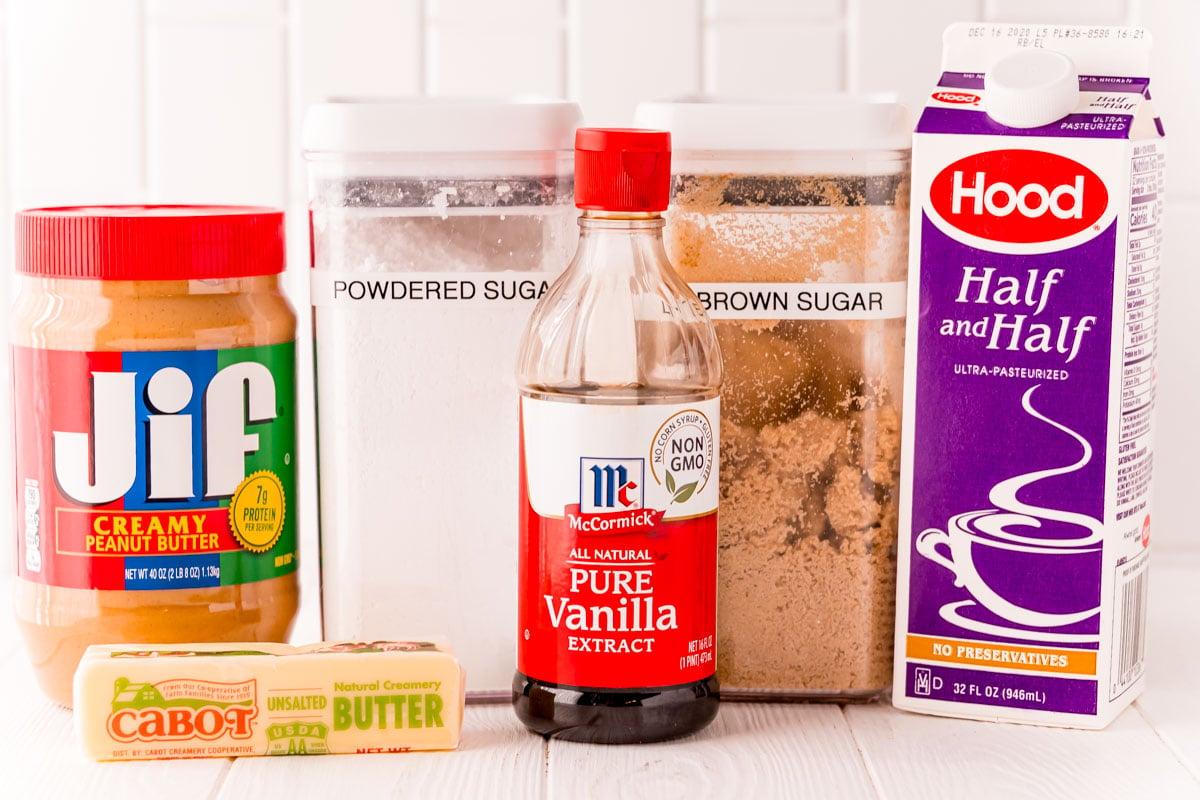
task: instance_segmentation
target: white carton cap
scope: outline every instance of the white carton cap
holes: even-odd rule
[[[473,153],[573,151],[575,130],[583,121],[578,103],[563,101],[539,101],[460,98],[406,98],[382,100],[339,100],[310,106],[306,115],[302,135],[302,146],[306,153]]]
[[[778,101],[727,101],[720,98],[683,98],[677,101],[640,103],[635,114],[635,125],[671,131],[673,149],[677,151],[707,150],[714,151],[818,151],[907,150],[911,147],[912,123],[907,109],[890,95],[821,94]]]
[[[1019,128],[1031,128],[1049,124],[1061,119],[1075,109],[1079,97],[1078,76],[1074,62],[1065,54],[1049,50],[1029,48],[1015,51],[1002,57],[984,74],[986,114],[1001,125]]]

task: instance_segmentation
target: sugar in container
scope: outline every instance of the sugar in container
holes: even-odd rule
[[[517,411],[513,361],[528,314],[571,255],[575,243],[572,138],[582,116],[576,103],[462,100],[327,103],[310,108],[303,136],[309,172],[324,634],[328,638],[370,640],[417,635],[450,638],[466,671],[470,695],[508,699],[515,660],[516,580]]]
[[[674,139],[673,193],[666,234],[667,249],[679,273],[689,281],[716,325],[725,364],[722,404],[717,663],[723,696],[871,700],[887,687],[891,676],[907,250],[910,126],[902,105],[870,98],[828,96],[775,104],[684,102],[642,104],[637,124],[670,130]]]

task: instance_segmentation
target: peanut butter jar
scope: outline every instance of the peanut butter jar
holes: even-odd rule
[[[298,605],[295,479],[295,314],[278,283],[284,267],[284,213],[268,208],[205,206],[118,206],[29,210],[17,214],[16,258],[20,286],[11,321],[15,447],[16,618],[42,689],[53,701],[70,706],[73,673],[88,645],[102,643],[221,641],[280,641],[286,638]]]

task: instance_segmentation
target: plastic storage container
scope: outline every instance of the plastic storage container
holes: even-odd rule
[[[41,687],[54,701],[70,706],[73,672],[88,645],[102,643],[222,641],[281,641],[286,638],[298,605],[295,470],[295,315],[277,280],[284,267],[284,213],[273,209],[232,207],[121,206],[30,210],[17,214],[16,258],[20,289],[11,318],[16,431],[17,567],[14,604],[17,621]]]
[[[313,258],[312,289],[317,387],[323,617],[326,638],[361,640],[448,636],[465,668],[470,695],[509,700],[515,659],[517,540],[514,498],[517,492],[515,355],[529,312],[569,259],[575,245],[572,147],[581,112],[567,102],[523,103],[464,100],[373,102],[313,106],[305,123],[304,144],[309,167]]]
[[[722,404],[718,648],[718,675],[724,696],[871,700],[887,687],[891,677],[909,188],[910,119],[899,104],[833,95],[779,104],[647,103],[638,108],[638,124],[670,130],[674,138],[673,193],[666,235],[667,249],[680,274],[691,283],[717,327],[726,369]]]

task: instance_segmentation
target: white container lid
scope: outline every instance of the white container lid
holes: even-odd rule
[[[890,95],[818,94],[779,101],[730,101],[722,98],[686,97],[676,101],[640,103],[635,114],[635,124],[640,127],[664,129],[671,132],[673,151],[828,151],[907,150],[911,148],[912,123],[908,110]]]
[[[306,153],[471,153],[573,151],[575,130],[583,122],[580,107],[575,102],[462,98],[404,98],[380,100],[339,100],[313,105],[307,111],[302,134],[302,147]]]
[[[1015,51],[1000,58],[984,75],[986,114],[1003,125],[1019,128],[1033,128],[1056,122],[1075,110],[1079,98],[1078,75],[1074,62],[1065,54],[1050,50],[1029,48]]]

